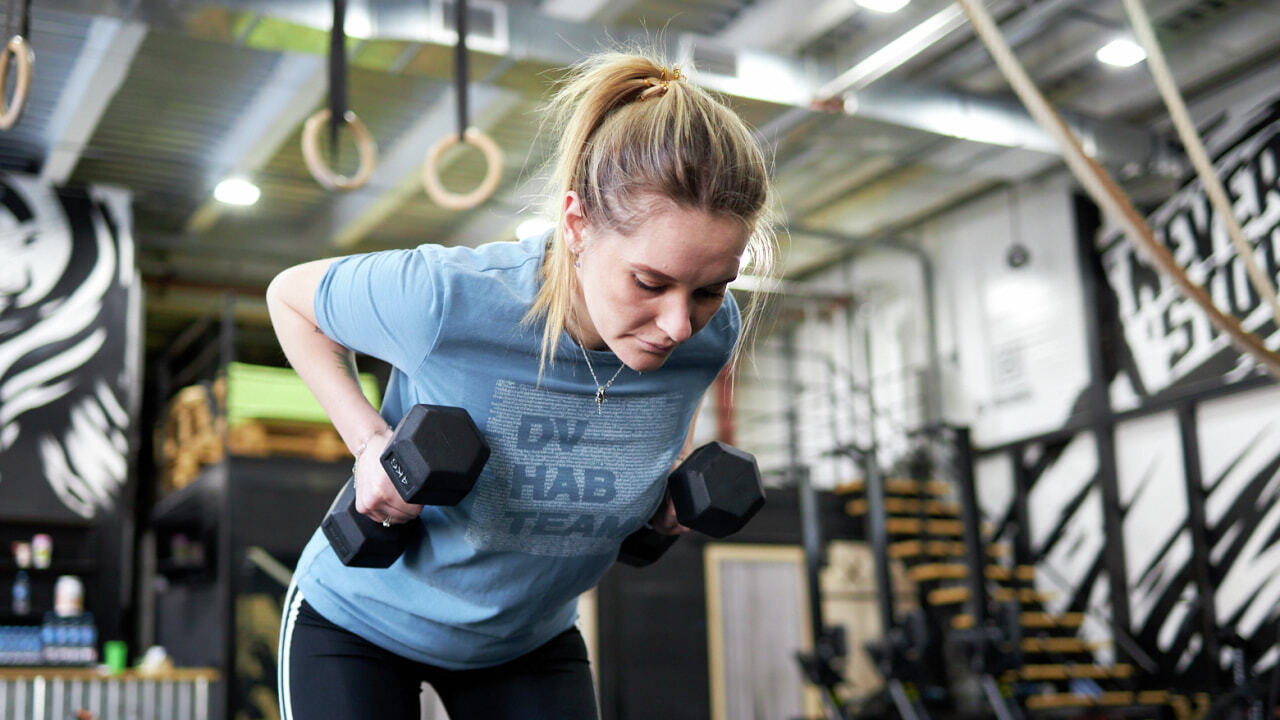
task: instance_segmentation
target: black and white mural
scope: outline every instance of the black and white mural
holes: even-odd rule
[[[1048,594],[1044,609],[1054,613],[1082,612],[1087,615],[1079,633],[1084,639],[1101,641],[1110,639],[1109,582],[1104,559],[1106,540],[1103,524],[1103,500],[1098,480],[1099,468],[1096,434],[1085,431],[1060,440],[1038,443],[1025,448],[1015,460],[1023,465],[1027,509],[1026,528],[1013,524],[1014,531],[1025,533],[1023,540],[1031,561],[1037,567],[1036,588]],[[1010,538],[1016,546],[1018,538]]]
[[[1186,673],[1205,642],[1200,631],[1201,600],[1193,576],[1193,553],[1189,517],[1187,484],[1178,419],[1174,412],[1166,411],[1120,423],[1115,430],[1116,454],[1116,474],[1123,525],[1123,545],[1130,619],[1129,631],[1137,643],[1150,654],[1167,674]]]
[[[1213,644],[1232,634],[1247,644],[1246,659],[1256,672],[1275,665],[1280,561],[1280,414],[1273,410],[1280,395],[1266,388],[1196,404],[1193,439],[1185,437],[1172,410],[1121,423],[1116,429],[1117,478],[1124,521],[1124,548],[1133,636],[1172,674],[1190,673],[1203,664],[1227,665],[1228,656],[1202,657],[1207,641],[1203,628],[1214,627]],[[1105,341],[1117,354],[1110,390],[1113,411],[1143,408],[1165,396],[1220,387],[1261,372],[1254,360],[1235,349],[1192,302],[1186,299],[1116,232],[1103,232],[1099,242],[1103,272],[1114,304],[1114,317],[1102,319],[1115,332]],[[1253,111],[1222,118],[1208,141],[1237,217],[1264,270],[1275,283],[1280,266],[1280,105],[1279,101]],[[1208,291],[1215,303],[1274,348],[1280,345],[1280,329],[1246,277],[1243,265],[1197,179],[1193,180],[1150,215],[1147,221],[1189,274]],[[1203,504],[1211,593],[1202,598],[1194,578],[1194,555],[1187,501],[1193,492]],[[1182,446],[1189,441],[1199,450],[1192,469],[1182,459]],[[1184,470],[1200,478],[1198,486],[1189,488]]]
[[[1021,559],[1037,565],[1036,586],[1051,593],[1045,609],[1087,613],[1080,636],[1145,653],[1162,677],[1204,678],[1205,668],[1230,666],[1224,639],[1243,644],[1248,668],[1257,673],[1277,666],[1280,619],[1280,388],[1230,392],[1233,384],[1262,374],[1253,359],[1244,356],[1117,231],[1105,228],[1094,237],[1095,218],[1082,206],[1076,221],[1088,244],[1096,242],[1098,266],[1081,268],[1099,278],[1096,314],[1101,337],[1105,407],[1096,407],[1100,393],[1075,385],[1074,418],[1049,440],[1031,440],[1041,428],[976,436],[980,447],[997,437],[1005,449],[981,455],[974,469],[983,513],[999,529],[996,539],[1019,547]],[[1252,109],[1218,116],[1206,140],[1245,233],[1274,283],[1280,269],[1280,102],[1261,101]],[[1280,330],[1250,285],[1221,219],[1215,216],[1198,180],[1192,180],[1147,217],[1154,231],[1218,305],[1274,347],[1280,347]],[[1111,627],[1120,600],[1125,637],[1114,637]],[[1039,403],[1047,415],[1060,418],[1053,405]],[[1166,401],[1184,397],[1182,413]],[[983,351],[994,358],[1000,348],[988,344]],[[1114,651],[1101,650],[1097,659],[1105,662]]]
[[[1200,404],[1197,410],[1197,432],[1201,458],[1210,564],[1214,579],[1214,608],[1217,626],[1230,629],[1248,643],[1246,656],[1258,671],[1275,665],[1277,658],[1277,630],[1280,623],[1280,403],[1280,390],[1269,388]]]
[[[129,473],[131,436],[138,412],[140,387],[141,321],[140,282],[133,255],[132,220],[128,193],[112,189],[62,190],[50,188],[32,176],[0,173],[0,517],[90,519],[115,509]]]
[[[1117,231],[1104,229],[1097,237],[1102,285],[1098,313],[1110,405],[1102,416],[1133,410],[1122,420],[989,456],[977,468],[979,483],[1002,485],[1018,463],[1027,516],[1025,547],[1038,567],[1036,586],[1059,595],[1050,610],[1088,613],[1081,636],[1111,641],[1112,583],[1123,583],[1128,640],[1153,659],[1161,675],[1195,677],[1208,665],[1228,666],[1222,638],[1233,635],[1245,645],[1249,668],[1258,673],[1276,665],[1280,592],[1280,390],[1267,388],[1196,401],[1199,392],[1222,389],[1261,372],[1253,360],[1243,355]],[[1220,119],[1208,142],[1238,218],[1263,267],[1274,281],[1280,266],[1280,102]],[[1150,214],[1148,221],[1194,280],[1204,285],[1217,304],[1274,347],[1280,346],[1280,330],[1250,285],[1220,218],[1216,217],[1196,179]],[[1192,501],[1202,506],[1208,583],[1198,582]],[[983,508],[1006,535],[1016,527],[1012,499]],[[1189,398],[1193,422],[1158,404],[1172,395]],[[1108,534],[1105,520],[1108,506],[1119,518],[1119,538]],[[1110,481],[1115,483],[1111,502],[1103,490]],[[1114,475],[1105,466],[1114,449]],[[1205,649],[1217,646],[1220,654],[1209,658]],[[1076,404],[1086,406],[1087,390]]]
[[[1128,356],[1124,371],[1113,386],[1113,405],[1133,407],[1144,399],[1198,383],[1226,383],[1257,371],[1255,360],[1235,349],[1190,299],[1185,298],[1117,229],[1102,233],[1099,242],[1105,275],[1115,299],[1123,338],[1118,349]],[[1240,319],[1244,328],[1265,338],[1270,348],[1280,347],[1280,333],[1270,311],[1248,282],[1245,268],[1198,180],[1191,181],[1147,218],[1155,236],[1167,246],[1192,280],[1203,286],[1221,310]],[[1232,202],[1233,211],[1263,270],[1274,282],[1280,271],[1277,238],[1280,234],[1280,107],[1280,102],[1220,126],[1209,144],[1221,151],[1214,163]]]

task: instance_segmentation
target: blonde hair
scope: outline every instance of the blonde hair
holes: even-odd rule
[[[559,138],[550,173],[550,198],[558,221],[563,214],[563,199],[570,190],[578,195],[589,220],[626,235],[632,231],[646,206],[638,206],[645,195],[664,198],[680,207],[738,220],[751,233],[747,246],[752,274],[771,276],[776,252],[768,175],[764,157],[746,124],[722,102],[684,80],[681,71],[641,54],[613,52],[595,55],[574,66],[553,97],[543,132]],[[542,268],[542,284],[525,319],[529,323],[545,317],[539,373],[552,361],[572,305],[576,283],[572,257],[564,237],[563,222],[557,221]],[[743,309],[743,329],[733,353],[735,362],[760,313],[761,296],[757,292]]]

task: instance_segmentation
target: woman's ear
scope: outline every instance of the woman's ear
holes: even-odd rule
[[[584,207],[580,197],[573,191],[568,191],[565,196],[562,209],[561,219],[566,246],[575,257],[585,248],[585,237],[584,233],[587,223]]]

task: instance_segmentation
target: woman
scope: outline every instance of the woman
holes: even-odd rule
[[[287,600],[281,638],[280,691],[283,718],[417,718],[419,683],[431,682],[452,718],[596,718],[597,712],[584,644],[574,625],[577,596],[593,586],[614,561],[622,539],[648,522],[664,533],[682,532],[664,492],[666,475],[688,446],[700,397],[737,350],[743,321],[727,290],[749,245],[755,269],[772,256],[765,212],[769,186],[762,155],[739,117],[673,72],[641,55],[605,54],[584,62],[555,96],[552,130],[560,140],[553,180],[558,226],[549,236],[472,248],[430,246],[313,262],[281,272],[266,293],[281,346],[354,453],[358,511],[382,523],[423,522],[424,537],[387,570],[346,568],[317,531],[301,557]],[[399,418],[415,403],[465,407],[485,435],[493,453],[472,492],[457,507],[425,507],[401,501],[377,460]],[[364,399],[355,381],[353,349],[386,360],[394,367],[380,414]]]

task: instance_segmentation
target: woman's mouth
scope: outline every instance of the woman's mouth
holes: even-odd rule
[[[669,354],[675,347],[674,343],[662,345],[653,343],[637,338],[637,341],[645,351],[655,354],[662,355]]]

